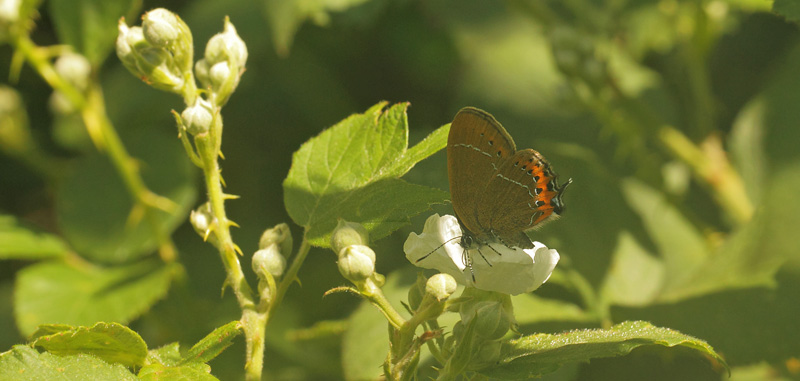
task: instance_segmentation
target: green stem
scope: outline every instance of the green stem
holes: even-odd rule
[[[224,204],[225,200],[231,197],[223,192],[222,186],[221,169],[218,161],[221,136],[221,119],[217,113],[212,127],[209,134],[195,136],[195,145],[202,164],[210,208],[215,220],[213,231],[221,258],[227,275],[226,281],[232,290],[242,311],[242,316],[241,320],[245,336],[246,347],[245,379],[249,381],[260,380],[263,372],[264,340],[267,321],[269,316],[268,311],[258,311],[252,290],[245,277],[238,256],[241,251],[233,241],[230,228],[234,223],[228,219]]]
[[[194,140],[203,163],[203,169],[211,212],[214,216],[215,224],[213,230],[227,276],[226,280],[232,289],[241,309],[255,309],[255,304],[252,290],[246,280],[238,258],[239,248],[233,242],[229,227],[233,224],[227,217],[224,202],[227,197],[223,191],[220,174],[221,170],[217,160],[218,152],[215,148],[217,143],[208,136],[198,136]]]
[[[393,328],[400,330],[405,327],[408,323],[393,307],[383,293],[381,289],[374,284],[371,279],[368,279],[364,287],[359,287],[360,293],[379,309],[385,316]],[[414,329],[415,328],[418,323],[415,323]],[[413,328],[410,333],[413,334]]]
[[[694,144],[691,140],[676,129],[665,125],[659,131],[658,136],[661,142],[669,151],[674,156],[686,164],[703,183],[708,185],[715,200],[734,221],[740,224],[749,221],[754,212],[754,207],[747,195],[743,180],[727,159],[722,150],[721,145],[711,142],[709,150],[717,151],[707,153],[700,147]]]
[[[304,233],[300,248],[299,249],[290,266],[286,272],[282,277],[281,282],[278,284],[274,302],[270,304],[268,312],[268,318],[272,316],[271,312],[281,303],[284,296],[290,286],[297,278],[297,274],[308,254],[310,250],[311,246]]]

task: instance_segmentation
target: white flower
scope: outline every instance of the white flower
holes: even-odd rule
[[[434,269],[452,275],[459,283],[485,290],[515,295],[532,291],[536,289],[548,280],[560,257],[556,250],[548,248],[540,242],[534,242],[534,248],[530,249],[511,248],[499,243],[491,243],[470,248],[468,254],[460,244],[462,232],[456,217],[449,215],[440,216],[436,214],[428,218],[421,234],[411,233],[403,246],[408,261],[419,267]],[[472,264],[471,269],[466,265],[466,255],[471,258]]]

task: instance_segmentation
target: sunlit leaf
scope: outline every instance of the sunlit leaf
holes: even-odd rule
[[[48,335],[41,335],[32,343],[35,347],[43,349],[51,353],[63,356],[68,355],[89,354],[99,358],[109,363],[118,363],[130,367],[143,365],[147,352],[147,346],[143,339],[136,333],[127,327],[116,323],[98,323],[90,327],[78,327]]]
[[[378,239],[407,224],[408,218],[428,209],[431,204],[443,202],[449,195],[444,191],[408,183],[397,178],[411,169],[415,163],[443,148],[447,134],[439,130],[411,149],[407,149],[408,133],[406,114],[407,104],[399,104],[383,110],[385,103],[380,103],[363,114],[353,115],[306,142],[294,155],[291,169],[283,184],[286,209],[296,223],[307,228],[307,237],[315,246],[328,247],[330,235],[339,218],[363,224],[369,230],[371,239]]]
[[[656,345],[669,347],[682,346],[695,350],[697,355],[708,359],[712,365],[720,369],[727,368],[727,364],[706,342],[670,329],[657,327],[641,321],[631,321],[616,325],[607,330],[601,329],[578,330],[557,334],[537,334],[510,341],[504,344],[498,365],[480,371],[485,375],[505,379],[515,379],[539,377],[554,371],[564,364],[587,361],[598,358],[622,356],[630,353],[633,349],[647,345]]]
[[[62,380],[66,381],[103,380],[139,380],[126,367],[120,364],[109,364],[98,358],[86,354],[62,356],[48,353],[41,353],[28,346],[19,345],[13,347],[10,351],[0,354],[0,378],[10,380]]]

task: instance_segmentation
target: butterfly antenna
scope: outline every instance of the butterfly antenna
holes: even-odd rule
[[[445,245],[451,242],[456,239],[461,238],[461,236],[457,236],[459,237],[454,237],[450,239],[449,239],[434,249],[430,252],[416,260],[415,263],[418,263],[425,259]]]

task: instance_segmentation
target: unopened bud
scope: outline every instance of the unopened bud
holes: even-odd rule
[[[265,248],[259,250],[254,253],[252,260],[252,268],[259,278],[263,279],[266,273],[270,274],[274,277],[280,277],[284,272],[286,265],[285,259],[278,248],[278,244],[272,244]]]
[[[215,35],[208,41],[203,59],[199,61],[195,68],[199,69],[197,75],[202,85],[216,94],[215,99],[218,106],[224,105],[237,87],[245,67],[248,55],[245,43],[238,35],[235,28],[228,18],[226,18],[223,32]]]
[[[164,9],[154,9],[143,16],[143,27],[129,27],[125,24],[124,19],[120,19],[119,34],[116,44],[117,55],[129,71],[152,87],[162,90],[181,94],[186,83],[185,79],[191,75],[193,56],[192,35],[187,25],[176,15]]]
[[[198,97],[194,105],[186,108],[181,114],[181,118],[186,131],[195,136],[209,131],[212,125],[213,121],[212,107],[210,103]]]
[[[292,252],[293,246],[293,240],[290,228],[286,223],[282,223],[264,231],[261,236],[259,242],[259,248],[262,249],[274,244],[279,244],[280,252],[284,255],[288,255]]]
[[[473,318],[475,327],[474,331],[477,336],[486,340],[494,340],[502,338],[515,323],[513,312],[513,305],[508,294],[485,291],[472,288],[467,288],[462,296],[469,299],[460,306],[459,313],[463,321],[468,324]]]
[[[351,245],[366,245],[369,243],[367,230],[360,224],[339,219],[337,226],[332,233],[331,242],[331,246],[334,251],[338,253],[344,248]]]
[[[143,18],[142,27],[145,37],[150,44],[156,47],[163,48],[175,43],[178,39],[180,35],[180,30],[179,19],[174,13],[162,8],[158,8],[146,13]]]
[[[244,41],[239,37],[235,28],[228,18],[225,19],[223,32],[215,35],[208,41],[205,52],[204,58],[212,65],[222,61],[229,61],[234,66],[243,68],[249,55]]]
[[[210,203],[207,202],[192,211],[190,215],[190,221],[193,227],[198,234],[205,239],[210,235],[210,232],[216,227],[216,221],[211,211]]]
[[[342,249],[339,253],[339,257],[337,262],[340,273],[347,279],[356,284],[363,282],[373,274],[375,269],[375,253],[369,247],[362,245],[351,245]]]
[[[447,299],[456,291],[457,285],[455,278],[449,274],[439,273],[429,278],[425,287],[425,292],[433,297],[440,302]]]
[[[65,53],[56,60],[54,66],[55,71],[65,80],[80,90],[84,90],[88,88],[90,75],[92,70],[90,61],[82,55],[74,53]]]

